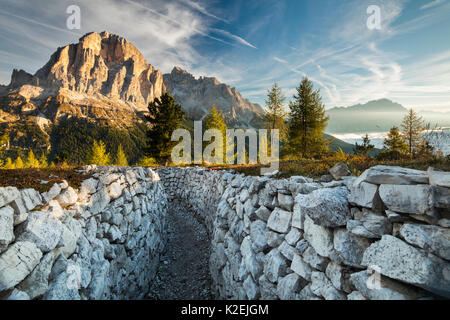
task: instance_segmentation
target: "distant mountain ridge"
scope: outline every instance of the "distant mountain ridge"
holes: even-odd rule
[[[405,112],[408,110],[400,104],[392,101],[388,99],[380,99],[376,100],[370,101],[364,104],[358,104],[347,107],[335,107],[327,111],[330,112],[341,111],[350,112],[359,111],[382,112]]]

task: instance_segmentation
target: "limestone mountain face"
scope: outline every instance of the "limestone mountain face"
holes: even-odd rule
[[[191,74],[179,67],[175,67],[170,74],[164,74],[164,84],[166,89],[186,111],[188,115],[197,120],[203,117],[214,104],[226,117],[229,124],[238,126],[251,127],[257,122],[257,117],[264,112],[260,105],[254,104],[247,99],[244,99],[240,93],[234,88],[232,88],[225,84],[221,83],[214,77],[201,77],[197,79]]]
[[[106,32],[98,33],[94,32],[84,35],[77,43],[58,48],[46,64],[33,75],[23,70],[13,70],[9,86],[0,86],[0,123],[24,120],[31,120],[41,127],[65,118],[83,118],[99,123],[121,127],[126,127],[141,119],[141,114],[146,111],[149,103],[167,91],[171,93],[186,111],[187,115],[196,120],[201,119],[214,103],[226,116],[229,124],[241,127],[253,126],[258,115],[263,112],[261,107],[243,98],[237,90],[221,83],[215,78],[201,77],[197,79],[187,72],[177,67],[169,74],[163,76],[161,72],[147,62],[139,50],[125,38]]]

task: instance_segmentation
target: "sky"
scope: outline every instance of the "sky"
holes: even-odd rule
[[[196,76],[213,76],[238,90],[251,101],[264,105],[267,91],[274,82],[278,83],[289,101],[303,77],[307,76],[320,91],[326,108],[351,105],[376,99],[387,98],[413,109],[443,112],[450,112],[450,0],[247,0],[95,0],[0,0],[0,84],[8,84],[13,68],[33,73],[45,64],[56,48],[77,42],[82,35],[94,31],[106,31],[123,36],[133,43],[151,64],[166,74],[175,66],[180,66]],[[67,9],[71,4],[80,7],[81,29],[67,29]],[[376,11],[369,10],[374,6],[379,9],[379,17]],[[373,28],[373,23],[378,21],[378,28]]]

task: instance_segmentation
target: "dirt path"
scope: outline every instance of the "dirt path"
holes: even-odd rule
[[[165,250],[161,258],[161,264],[155,280],[150,289],[148,299],[157,300],[203,300],[212,299],[211,292],[211,281],[209,273],[209,254],[210,241],[205,227],[201,224],[190,214],[178,204],[172,202],[168,218],[168,239]]]

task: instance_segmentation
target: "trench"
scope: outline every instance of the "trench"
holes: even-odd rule
[[[209,269],[210,245],[210,239],[206,227],[179,201],[169,202],[169,207],[167,219],[166,238],[165,248],[160,257],[160,265],[155,277],[150,287],[147,299],[152,300],[208,300],[213,299],[211,291],[211,279]]]

